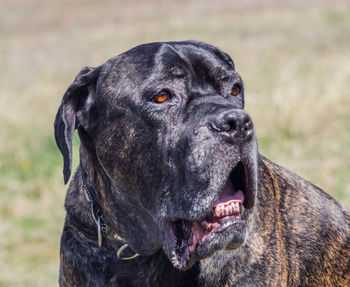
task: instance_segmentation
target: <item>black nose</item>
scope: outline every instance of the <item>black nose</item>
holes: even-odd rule
[[[236,143],[246,141],[251,139],[254,133],[253,128],[253,124],[251,119],[249,115],[243,110],[234,109],[232,110],[222,112],[211,121],[211,126],[213,130],[221,134],[227,142],[232,143]]]

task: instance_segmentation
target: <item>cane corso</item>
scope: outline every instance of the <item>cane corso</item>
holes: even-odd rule
[[[67,213],[61,241],[59,286],[311,286],[350,286],[350,212],[322,190],[296,175],[268,160],[258,153],[257,140],[252,119],[244,109],[244,86],[231,58],[219,49],[201,42],[187,41],[147,44],[136,47],[95,68],[83,68],[64,95],[55,120],[55,137],[64,160],[64,182],[68,182],[71,172],[73,132],[77,128],[80,139],[80,163],[70,182],[65,203]]]

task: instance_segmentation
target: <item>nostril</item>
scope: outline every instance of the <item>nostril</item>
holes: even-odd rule
[[[249,119],[251,118],[247,118],[244,123],[244,127],[245,131],[247,131],[252,130],[253,126],[253,124],[251,120]]]
[[[236,123],[234,119],[227,119],[225,123],[223,123],[222,127],[222,131],[226,131],[227,132],[232,131],[236,129]]]

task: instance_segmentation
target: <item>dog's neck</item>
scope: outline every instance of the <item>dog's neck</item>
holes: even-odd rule
[[[125,249],[129,248],[124,238],[119,234],[111,220],[106,220],[105,213],[106,208],[103,207],[103,202],[102,198],[106,198],[106,195],[110,186],[106,182],[106,174],[101,166],[98,162],[95,153],[87,152],[83,144],[80,147],[80,172],[82,184],[82,190],[85,194],[86,200],[89,204],[91,216],[96,225],[98,244],[100,248],[105,240],[120,242],[117,245],[117,255],[120,260],[130,260],[135,258],[139,255],[135,253],[131,256],[125,256],[122,254]],[[123,246],[119,247],[120,243]]]
[[[99,162],[95,152],[92,152],[83,145],[80,146],[80,154],[81,168],[83,168],[86,173],[86,184],[94,190],[96,198],[102,209],[106,218],[107,226],[108,229],[112,228],[114,233],[118,234],[118,226],[114,226],[113,215],[107,212],[111,209],[104,205],[108,196],[111,194],[110,189],[119,187],[112,186],[113,183]],[[255,250],[254,252],[258,253],[263,252],[256,246],[250,244],[252,237],[255,238],[253,242],[258,242],[262,239],[256,238],[257,233],[255,232],[257,227],[255,224],[256,211],[254,215],[250,218],[248,236],[248,245],[245,246],[231,252],[220,251],[213,257],[230,256],[234,257],[236,262],[240,262],[241,269],[245,264],[245,262],[249,261],[249,254]],[[163,259],[162,260],[163,264],[168,263],[166,258],[158,252],[156,254],[149,256],[142,256],[141,262],[143,262]],[[200,269],[206,270],[211,268],[212,260],[213,259],[209,258],[198,263],[198,266],[201,266]],[[120,247],[124,244],[120,238],[119,242],[114,249],[117,252]],[[125,254],[131,255],[135,253],[130,251]],[[97,231],[96,225],[91,228],[93,228]],[[120,260],[121,264],[126,264],[121,260]],[[84,181],[82,180],[82,186],[84,185]],[[102,245],[107,242],[102,241]],[[222,255],[226,253],[230,255]],[[128,267],[128,264],[124,265]],[[221,274],[217,274],[218,277]],[[174,269],[176,273],[178,272]],[[109,240],[110,236],[107,240]],[[139,260],[136,259],[140,263]]]

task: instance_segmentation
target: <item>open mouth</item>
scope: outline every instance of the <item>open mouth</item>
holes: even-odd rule
[[[220,245],[220,248],[224,248],[233,240],[230,236],[235,233],[242,233],[245,226],[244,220],[245,216],[245,211],[253,206],[253,199],[254,195],[249,186],[249,177],[248,168],[240,161],[232,170],[213,207],[209,215],[202,219],[193,221],[181,219],[175,221],[169,222],[170,247],[170,258],[174,267],[178,269],[186,269],[191,266],[195,259],[196,250],[201,246],[208,245]],[[220,239],[220,243],[216,242]],[[238,242],[239,245],[243,242]]]

